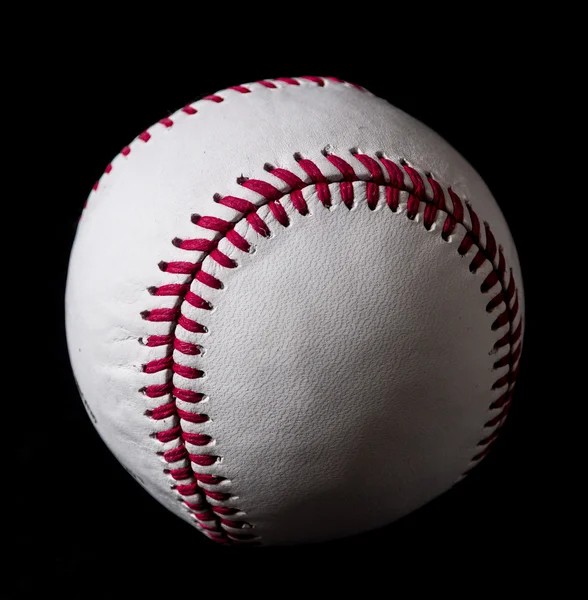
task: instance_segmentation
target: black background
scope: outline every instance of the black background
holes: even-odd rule
[[[254,594],[278,578],[283,590],[302,585],[383,585],[414,569],[413,583],[419,586],[428,575],[423,565],[448,561],[456,582],[466,561],[515,570],[519,556],[552,555],[556,552],[548,540],[553,521],[549,516],[551,465],[542,455],[546,443],[541,434],[550,392],[541,371],[540,298],[541,259],[537,255],[536,217],[547,200],[527,182],[543,175],[536,156],[536,123],[540,109],[542,83],[528,67],[500,59],[474,69],[462,60],[432,70],[418,65],[403,69],[402,60],[375,68],[363,60],[337,62],[326,53],[321,60],[260,60],[218,60],[205,68],[196,59],[180,64],[152,61],[139,64],[113,57],[85,58],[83,70],[73,57],[56,59],[47,93],[51,119],[36,118],[35,124],[47,203],[39,200],[35,216],[44,229],[42,256],[53,267],[45,282],[44,310],[52,317],[44,320],[42,340],[46,373],[37,412],[27,425],[21,454],[33,472],[21,475],[28,481],[26,493],[20,495],[16,518],[8,526],[18,556],[24,557],[8,575],[9,597],[27,597],[35,590],[56,593],[60,598],[123,597],[127,591],[153,593],[162,588],[189,595],[245,589]],[[160,506],[123,470],[98,437],[80,402],[68,362],[63,320],[63,298],[68,258],[80,211],[93,184],[120,149],[151,124],[198,97],[233,85],[261,79],[309,74],[331,75],[361,84],[434,128],[471,162],[486,181],[506,216],[519,252],[527,300],[526,335],[520,377],[509,419],[491,454],[465,481],[417,512],[388,527],[353,538],[320,545],[249,550],[219,548]]]

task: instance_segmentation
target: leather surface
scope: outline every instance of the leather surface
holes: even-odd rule
[[[199,451],[222,455],[222,461],[198,472],[220,474],[229,480],[210,489],[227,489],[264,543],[295,543],[344,536],[383,525],[417,508],[453,485],[470,466],[479,441],[490,433],[483,425],[495,414],[488,406],[501,394],[490,387],[508,369],[493,370],[492,346],[505,330],[491,331],[495,316],[484,311],[489,298],[479,290],[490,264],[473,274],[467,269],[476,249],[463,258],[456,252],[464,230],[460,225],[449,243],[441,239],[442,214],[430,232],[423,227],[421,214],[412,222],[402,211],[393,214],[382,199],[374,212],[367,208],[364,183],[355,183],[355,206],[351,211],[341,203],[337,185],[332,185],[333,208],[322,207],[313,188],[304,190],[311,214],[303,217],[286,204],[291,227],[279,226],[267,207],[260,210],[273,234],[265,240],[243,221],[236,228],[257,248],[254,254],[241,253],[224,240],[218,248],[238,261],[239,267],[229,270],[206,258],[204,269],[225,283],[218,291],[194,281],[191,289],[216,306],[211,312],[184,305],[181,312],[209,328],[207,334],[177,334],[205,348],[203,356],[173,355],[176,362],[203,370],[206,377],[195,380],[174,376],[179,385],[208,395],[198,407],[212,418],[208,423],[183,427],[213,436],[215,444]],[[95,426],[111,450],[155,498],[179,516],[193,523],[188,510],[179,501],[152,432],[169,428],[170,422],[150,420],[144,412],[163,403],[139,392],[146,386],[165,382],[168,373],[145,374],[141,366],[166,354],[165,348],[142,345],[147,336],[169,333],[169,323],[146,323],[140,312],[174,305],[175,299],[150,295],[149,287],[184,282],[187,276],[161,272],[160,261],[197,261],[201,253],[177,249],[171,240],[213,236],[190,223],[192,213],[234,220],[236,212],[213,201],[214,193],[244,197],[260,205],[262,197],[236,183],[239,176],[266,180],[282,190],[286,186],[263,169],[266,162],[308,179],[294,159],[295,152],[315,162],[327,176],[335,171],[322,153],[324,148],[342,157],[367,179],[368,171],[349,153],[352,148],[373,156],[378,152],[428,173],[469,201],[482,220],[489,223],[523,294],[516,252],[503,217],[486,186],[465,160],[434,132],[384,101],[345,84],[327,82],[323,88],[302,80],[298,87],[277,82],[278,90],[251,84],[252,93],[223,92],[224,102],[199,101],[196,115],[176,113],[173,127],[153,126],[149,142],[134,141],[129,156],[119,155],[90,198],[79,227],[71,257],[66,296],[66,321],[71,360],[80,389],[96,420]]]

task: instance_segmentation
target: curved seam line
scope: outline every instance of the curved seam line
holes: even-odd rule
[[[461,221],[456,219],[456,223],[464,227],[466,234],[463,236],[464,238],[469,235],[472,240],[472,245],[484,254],[485,259],[492,265],[492,269],[497,275],[502,294],[506,298],[507,285],[505,279],[500,270],[495,262],[496,258],[491,259],[487,253],[487,248],[482,245],[480,237],[474,233],[473,229],[462,217]],[[231,222],[233,226],[230,230],[234,230],[238,223],[245,219],[248,214],[257,213],[259,209],[273,202],[281,199],[291,194],[294,190],[289,190],[284,192],[281,192],[279,196],[270,200],[264,198],[263,202],[256,206],[255,210],[250,213],[242,213],[242,216],[237,221]],[[354,181],[376,185],[380,188],[391,188],[400,192],[405,192],[412,195],[413,190],[406,186],[394,186],[391,182],[377,183],[370,179],[364,180],[358,178]],[[510,340],[508,344],[509,348],[508,353],[509,356],[508,371],[505,376],[509,377],[507,388],[507,393],[511,393],[514,383],[510,381],[510,377],[514,369],[514,363],[512,359],[514,344],[515,346],[517,342],[511,343]],[[455,218],[454,214],[448,210],[447,206],[443,207],[438,206],[431,200],[425,197],[419,197],[419,202],[433,206],[440,212]],[[507,300],[503,300],[500,304],[504,303],[508,316],[509,334],[512,335],[514,328],[514,322],[516,315],[513,316],[510,304]],[[201,266],[195,273],[188,278],[186,285],[191,287],[192,283],[196,280],[196,274],[202,270],[203,263],[210,256],[211,252],[204,252],[202,258],[198,261]],[[173,342],[177,339],[176,330],[178,323],[177,318],[173,323],[171,334],[173,339],[171,343],[173,348]],[[213,237],[212,239],[218,247],[218,242],[226,238],[227,232],[223,233]],[[300,190],[317,186],[316,182],[305,183],[304,187],[296,188]],[[184,295],[179,297],[180,299],[177,306],[180,310],[186,301]],[[190,468],[196,481],[197,487],[202,489],[196,477],[196,472],[193,468],[190,461]],[[348,180],[339,179],[328,182],[335,185]],[[209,504],[206,494],[202,493],[204,504]],[[181,420],[176,411],[176,415],[179,420],[180,428],[184,431],[181,424]],[[186,447],[186,443],[184,439],[180,438],[182,446]],[[225,531],[223,527],[219,526],[221,531]],[[460,202],[465,203],[460,197]],[[173,372],[170,368],[172,376],[173,381]],[[500,255],[497,251],[496,256]],[[468,251],[466,255],[470,252]],[[489,293],[492,288],[490,288]],[[473,461],[475,457],[471,460]]]

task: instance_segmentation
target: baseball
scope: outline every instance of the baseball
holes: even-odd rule
[[[66,327],[71,363],[84,405],[103,441],[131,474],[156,500],[215,542],[228,545],[285,545],[337,539],[384,526],[410,513],[455,485],[487,455],[503,424],[511,402],[522,345],[524,298],[517,253],[503,215],[482,179],[458,152],[428,127],[359,86],[334,78],[301,76],[238,85],[191,103],[147,129],[114,158],[93,188],[82,213],[70,259],[66,293]]]

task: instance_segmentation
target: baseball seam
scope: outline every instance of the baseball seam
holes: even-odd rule
[[[356,84],[334,77],[301,76],[297,78],[292,78],[284,77],[271,80],[260,80],[254,83],[264,88],[277,90],[281,89],[279,83],[288,86],[299,86],[303,83],[308,82],[314,83],[319,87],[325,87],[328,82],[343,84],[351,86],[359,90],[367,93],[367,90]],[[194,115],[198,113],[195,103],[191,103],[181,108],[177,113],[184,113],[188,115]],[[244,85],[233,86],[227,89],[243,94],[247,94],[253,92],[256,88],[249,88]],[[209,101],[219,104],[225,101],[224,97],[218,94],[204,96],[200,101]],[[175,123],[172,117],[166,117],[158,121],[158,125],[168,128],[172,127]],[[148,129],[137,136],[136,140],[146,143],[149,142],[152,136]],[[132,144],[123,147],[119,155],[126,158],[131,152],[132,148]],[[113,164],[111,161],[105,168],[103,175],[107,175],[113,170]],[[99,189],[100,179],[93,184],[92,191],[96,192]],[[86,208],[88,199],[83,207]]]
[[[414,220],[424,204],[423,223],[426,230],[431,230],[439,215],[445,215],[441,236],[448,243],[459,224],[465,231],[457,250],[464,257],[475,253],[468,264],[472,274],[488,261],[493,267],[481,285],[480,293],[492,295],[486,307],[487,313],[501,310],[492,325],[493,331],[509,327],[494,344],[493,352],[509,350],[493,363],[495,369],[508,367],[508,371],[494,382],[492,389],[503,391],[488,409],[500,411],[484,425],[490,431],[479,443],[471,462],[472,468],[488,453],[508,413],[516,380],[522,343],[522,318],[519,314],[519,300],[512,269],[508,270],[502,248],[498,246],[489,225],[481,222],[472,207],[450,188],[442,185],[429,173],[421,173],[404,161],[395,162],[378,152],[373,156],[351,149],[351,159],[363,167],[364,175],[358,175],[350,162],[326,150],[322,154],[336,168],[337,175],[325,176],[317,164],[298,153],[294,155],[301,177],[292,170],[265,164],[268,180],[239,178],[236,183],[260,197],[256,204],[241,197],[214,195],[214,201],[235,211],[235,217],[230,221],[211,216],[192,215],[192,221],[198,227],[214,234],[213,238],[174,239],[173,244],[180,249],[199,254],[198,262],[161,262],[158,267],[164,272],[187,275],[185,282],[149,288],[149,294],[176,298],[174,307],[143,311],[140,316],[148,322],[170,322],[169,334],[145,336],[145,345],[166,347],[166,355],[142,366],[145,373],[167,373],[167,383],[147,386],[140,391],[150,398],[162,398],[163,403],[145,413],[153,420],[171,420],[172,427],[153,434],[167,449],[159,452],[166,464],[165,471],[174,482],[173,487],[200,530],[213,540],[225,544],[260,542],[243,510],[236,508],[228,479],[203,471],[222,459],[211,452],[215,442],[210,436],[186,427],[187,423],[204,424],[209,420],[207,415],[193,410],[206,397],[181,385],[181,378],[194,380],[204,376],[203,372],[175,361],[174,352],[186,356],[196,356],[202,354],[202,347],[182,340],[176,333],[178,328],[197,334],[207,332],[205,327],[181,312],[184,305],[203,310],[213,309],[206,297],[205,288],[222,289],[222,281],[203,270],[204,261],[211,260],[224,269],[233,269],[238,263],[218,249],[220,241],[225,240],[240,252],[251,252],[250,243],[236,231],[236,225],[245,219],[256,234],[267,238],[271,232],[258,210],[266,205],[279,226],[288,226],[289,218],[284,205],[287,201],[301,216],[309,213],[303,191],[314,189],[321,204],[328,209],[331,205],[333,186],[337,186],[342,201],[350,210],[354,205],[356,192],[353,183],[365,184],[365,197],[369,208],[374,210],[383,198],[391,211],[405,213],[408,219]],[[283,79],[257,82],[267,88],[277,88],[275,81],[288,85],[300,85],[297,79]],[[303,78],[322,87],[328,78]],[[218,103],[225,99],[216,94],[202,99]],[[197,109],[190,105],[180,110],[188,114],[197,114]],[[243,86],[230,88],[242,94],[253,91]],[[171,128],[173,119],[167,118],[158,123]],[[137,138],[146,143],[151,135],[145,132]],[[125,157],[131,152],[128,145],[122,152]]]
[[[426,178],[433,196],[428,198],[424,176],[405,163],[399,165],[382,156],[373,157],[363,154],[354,154],[355,158],[370,171],[372,180],[363,182],[366,187],[366,198],[369,208],[375,209],[382,196],[380,189],[384,187],[386,202],[392,211],[399,211],[401,192],[407,193],[405,215],[413,220],[424,203],[423,225],[430,230],[440,211],[446,215],[441,235],[448,242],[457,225],[463,226],[466,232],[457,250],[464,257],[473,248],[478,250],[468,264],[473,274],[488,260],[493,268],[481,284],[481,293],[494,291],[487,305],[488,313],[504,307],[492,324],[492,330],[508,325],[508,331],[496,341],[492,350],[496,351],[508,345],[508,352],[495,362],[494,368],[508,367],[508,371],[494,382],[493,389],[505,388],[504,392],[489,408],[501,410],[485,426],[493,431],[481,440],[472,462],[476,463],[487,454],[507,414],[518,369],[522,320],[514,327],[519,310],[518,296],[512,272],[507,273],[503,250],[498,247],[488,224],[484,223],[485,243],[482,242],[482,225],[475,211],[449,188],[445,189],[431,176]],[[250,252],[250,243],[234,229],[245,218],[252,230],[262,237],[270,236],[270,228],[258,212],[261,207],[267,205],[276,222],[285,227],[290,223],[284,203],[285,199],[302,215],[309,214],[302,190],[313,186],[320,202],[327,208],[331,205],[332,184],[338,185],[342,201],[349,209],[353,208],[356,193],[352,184],[361,181],[350,163],[338,156],[326,154],[326,158],[340,171],[342,181],[332,181],[323,175],[316,163],[297,155],[297,162],[311,181],[306,183],[292,171],[266,166],[266,170],[287,185],[287,191],[282,191],[267,181],[240,178],[239,185],[259,194],[263,199],[259,205],[235,196],[215,196],[215,201],[236,211],[236,220],[228,221],[208,216],[196,216],[193,220],[199,228],[219,232],[215,238],[173,239],[174,245],[184,250],[203,252],[198,263],[162,263],[160,269],[175,273],[189,269],[192,280],[179,288],[164,286],[149,290],[155,295],[177,295],[177,307],[143,312],[144,319],[158,321],[169,318],[174,330],[171,340],[149,339],[149,345],[168,344],[180,354],[199,354],[200,348],[182,341],[175,334],[175,328],[179,327],[193,333],[206,332],[204,326],[182,314],[182,305],[186,303],[198,309],[209,310],[214,307],[205,299],[205,288],[222,289],[222,280],[208,273],[202,266],[207,258],[225,269],[235,268],[239,263],[218,249],[219,242],[224,239],[241,252]],[[204,498],[217,501],[209,507],[214,514],[232,496],[226,491],[214,491],[215,487],[224,483],[224,478],[200,473],[195,468],[191,473],[184,464],[171,475],[184,481],[175,488],[181,495],[190,495],[203,489]],[[157,434],[162,442],[176,436],[192,445],[205,446],[213,441],[207,434],[187,432],[182,428],[182,420],[203,424],[207,419],[206,414],[188,413],[177,408],[178,426]],[[170,382],[169,386],[149,386],[144,392],[151,397],[172,394],[176,400],[162,405],[161,409],[168,417],[177,407],[177,400],[196,403],[202,398],[193,391]],[[145,366],[147,372],[169,369],[182,378],[197,379],[203,373],[174,361],[173,351],[164,358],[153,361]],[[232,509],[232,515],[220,510],[222,515],[215,524],[226,531],[251,527],[249,523],[233,517],[243,512]],[[212,455],[195,455],[188,452],[193,464],[202,465],[202,457],[212,460]],[[243,541],[243,534],[228,532],[228,540]],[[212,516],[198,505],[198,519],[206,519]],[[406,186],[404,174],[408,175],[411,184]],[[199,524],[209,528],[213,525],[208,521]],[[451,210],[445,205],[447,197],[451,203]]]

